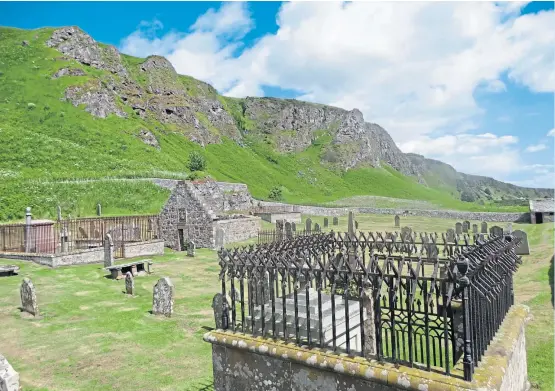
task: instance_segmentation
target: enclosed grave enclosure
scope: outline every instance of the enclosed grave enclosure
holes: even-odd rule
[[[224,330],[286,341],[297,345],[388,362],[440,373],[469,381],[513,303],[513,275],[520,261],[514,250],[520,239],[511,236],[457,235],[448,240],[446,234],[424,233],[352,233],[342,234],[319,234],[245,248],[219,251],[222,293],[229,298],[223,305],[221,322]],[[224,376],[215,364],[215,378]]]

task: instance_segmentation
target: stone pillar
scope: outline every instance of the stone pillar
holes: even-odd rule
[[[125,281],[126,290],[126,294],[131,295],[133,296],[135,293],[134,280],[133,276],[131,272],[127,272],[126,274]]]
[[[31,235],[32,219],[31,208],[27,206],[26,211],[25,229],[24,234],[24,242],[25,252],[31,252],[32,234]]]
[[[363,324],[364,336],[364,349],[363,354],[366,359],[375,359],[377,354],[376,337],[375,312],[373,294],[372,288],[368,288],[363,291],[362,301],[363,299],[363,310],[365,311],[366,317]]]
[[[22,310],[31,314],[34,316],[39,316],[39,311],[37,301],[35,288],[32,282],[29,278],[24,278],[22,284],[20,288],[21,306]]]
[[[19,375],[13,368],[2,354],[0,354],[0,391],[20,391],[19,380]]]
[[[112,238],[110,234],[106,234],[104,240],[104,267],[114,266],[114,246]]]
[[[163,315],[170,318],[173,312],[174,302],[174,287],[169,277],[165,277],[159,279],[159,280],[154,287],[153,292],[153,302],[152,313],[155,315]]]

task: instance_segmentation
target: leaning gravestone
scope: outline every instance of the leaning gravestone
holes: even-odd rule
[[[305,229],[307,232],[311,232],[312,228],[312,220],[309,218],[307,218],[305,222]]]
[[[159,280],[154,287],[153,292],[153,302],[152,313],[155,315],[163,315],[170,318],[173,312],[174,300],[174,287],[171,281],[168,277],[164,277]]]
[[[400,216],[398,215],[396,215],[394,219],[395,225],[396,228],[400,227]]]
[[[446,239],[448,243],[452,243],[455,242],[455,231],[452,229],[448,229],[446,235]]]
[[[488,226],[487,222],[482,222],[481,225],[481,233],[486,234],[488,233]]]
[[[333,220],[333,225],[336,226],[338,225],[338,217],[334,217]]]
[[[29,278],[24,278],[21,287],[20,286],[21,306],[22,310],[31,314],[38,317],[39,313],[35,288],[32,282]]]
[[[114,246],[112,238],[110,234],[106,234],[104,240],[104,267],[109,267],[114,265]]]
[[[225,232],[223,228],[220,227],[216,229],[215,240],[215,248],[218,249],[222,248],[224,245],[224,240]]]
[[[327,217],[325,217],[323,223],[324,228],[327,228],[329,226],[329,222]]]
[[[515,238],[519,238],[521,239],[520,243],[515,249],[516,256],[517,255],[528,255],[530,254],[529,245],[526,232],[519,230],[515,230],[512,234]]]
[[[19,375],[13,368],[2,354],[0,354],[0,391],[20,391],[19,380]]]
[[[192,257],[196,256],[195,255],[196,246],[194,242],[192,240],[187,243],[187,256]]]
[[[126,274],[125,281],[126,290],[126,294],[131,295],[133,296],[135,292],[134,281],[134,280],[133,276],[131,272],[127,272]]]
[[[462,234],[462,224],[459,222],[457,222],[455,226],[455,230],[456,234]]]
[[[228,327],[228,324],[223,324],[229,322],[229,315],[228,311],[229,307],[229,303],[227,301],[227,297],[224,297],[221,293],[217,293],[214,297],[212,302],[212,306],[214,314],[216,329],[223,329]],[[226,319],[224,321],[224,312]]]
[[[479,233],[478,232],[478,226],[477,224],[473,224],[472,227],[472,232],[475,234]]]
[[[492,226],[490,229],[490,235],[493,236],[503,236],[503,230],[501,227],[497,226]]]

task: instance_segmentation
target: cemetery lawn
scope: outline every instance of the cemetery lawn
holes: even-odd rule
[[[23,391],[86,390],[179,390],[202,391],[212,390],[211,346],[202,340],[203,334],[214,325],[211,306],[212,296],[221,289],[217,278],[219,269],[216,252],[200,248],[195,258],[187,258],[185,254],[169,251],[163,256],[152,258],[155,263],[153,275],[135,278],[136,298],[124,295],[124,280],[116,281],[106,278],[101,265],[75,266],[51,269],[24,261],[0,260],[0,264],[18,264],[21,268],[19,276],[0,278],[0,351],[20,374]],[[529,379],[536,390],[553,390],[553,349],[553,225],[513,224],[513,229],[523,229],[528,233],[532,254],[526,257],[515,278],[516,301],[530,307],[532,318],[526,328]],[[174,315],[169,319],[156,317],[150,314],[152,303],[152,288],[158,279],[169,275],[174,284],[176,295]],[[34,320],[22,316],[19,310],[19,286],[23,277],[30,277],[35,285],[42,319]],[[407,225],[418,231],[443,231],[454,226],[455,221],[415,217],[401,217],[401,226]],[[357,215],[360,230],[393,230],[393,216],[373,215]],[[347,218],[343,216],[337,229],[345,231]],[[310,217],[323,227],[323,217]],[[271,224],[263,223],[265,229]]]

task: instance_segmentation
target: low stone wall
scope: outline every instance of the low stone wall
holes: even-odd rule
[[[125,243],[123,253],[126,258],[130,258],[143,256],[158,255],[164,255],[164,240],[159,239],[157,240],[143,242]]]
[[[218,220],[214,222],[214,233],[219,226],[225,230],[224,243],[232,243],[247,240],[257,236],[260,229],[261,219],[255,216],[245,216],[247,217],[225,220]]]
[[[529,311],[527,307],[515,306],[510,310],[480,364],[476,369],[472,382],[463,381],[460,363],[452,370],[453,377],[433,372],[356,357],[335,354],[330,351],[318,349],[310,349],[268,339],[220,330],[205,333],[204,340],[212,344],[214,383],[215,391],[233,390],[252,391],[272,390],[277,391],[365,391],[419,390],[434,391],[454,390],[465,391],[475,390],[524,391],[528,389],[524,328]]]
[[[436,218],[459,220],[473,220],[491,222],[530,222],[530,214],[522,212],[471,212],[448,210],[410,210],[408,215]],[[399,215],[403,214],[406,209],[383,208],[359,207],[351,207],[333,208],[313,206],[296,205],[302,214],[321,216],[339,216],[346,215],[350,210],[356,213],[369,214],[376,214]],[[287,204],[265,201],[259,201],[260,206],[289,206]]]
[[[290,212],[292,213],[255,213],[255,215],[260,217],[263,220],[274,224],[277,220],[284,220],[288,222],[301,223],[301,213]]]
[[[57,255],[53,256],[53,267],[87,264],[98,263],[102,263],[104,260],[104,250],[101,246],[100,248],[88,249],[70,253]]]
[[[19,375],[13,368],[2,354],[0,354],[0,391],[19,391],[20,387],[19,386]]]

